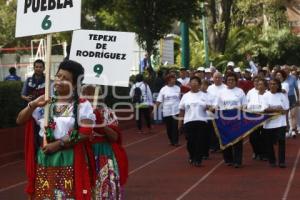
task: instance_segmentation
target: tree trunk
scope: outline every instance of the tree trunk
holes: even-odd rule
[[[217,50],[216,45],[216,34],[215,29],[214,27],[217,22],[216,1],[215,3],[215,0],[211,0],[209,1],[208,10],[207,20],[208,24],[207,26],[208,28],[208,39],[210,48],[214,51],[216,51]]]
[[[210,46],[214,51],[224,53],[226,48],[226,43],[230,29],[231,21],[231,11],[233,3],[233,0],[221,0],[221,4],[217,5],[215,0],[210,0],[209,9],[210,13],[209,20],[209,24],[208,28],[209,34],[209,38]],[[222,28],[216,29],[217,24],[220,28],[221,23],[223,25]]]

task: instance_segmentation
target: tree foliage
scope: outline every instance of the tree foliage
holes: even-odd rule
[[[14,40],[15,30],[16,10],[16,0],[10,1],[8,4],[6,0],[1,0],[0,3],[0,46],[4,46],[13,40]]]
[[[141,46],[149,53],[153,53],[155,50],[155,46],[159,40],[165,36],[166,34],[170,33],[173,27],[172,26],[175,22],[177,20],[181,19],[189,22],[192,16],[192,14],[196,12],[195,10],[197,1],[193,0],[188,0],[184,1],[178,0],[148,0],[144,1],[134,0],[119,0],[117,8],[123,20],[127,22],[128,30],[132,31],[137,33],[138,37],[138,41]]]

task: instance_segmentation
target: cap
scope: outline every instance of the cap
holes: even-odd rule
[[[227,66],[233,66],[234,68],[235,65],[233,61],[229,61],[227,64]]]
[[[211,73],[211,69],[210,68],[206,68],[205,71],[205,73]]]
[[[267,71],[269,71],[269,68],[267,67],[263,67],[262,70]]]
[[[234,72],[239,73],[241,72],[241,69],[239,67],[235,67],[237,68],[234,68]]]
[[[199,67],[198,66],[197,71],[205,71],[205,68],[203,67]]]

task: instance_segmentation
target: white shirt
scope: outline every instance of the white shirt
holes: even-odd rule
[[[217,98],[210,94],[211,93],[205,92],[207,93],[203,92],[203,95],[204,93],[206,99],[207,99],[208,106],[216,107]],[[215,114],[212,112],[208,110],[206,111],[207,119],[207,120],[211,120],[215,119]]]
[[[138,82],[134,84],[131,88],[129,96],[130,95],[132,98],[134,95],[134,90],[137,86],[138,87],[141,89],[142,95],[142,103],[140,104],[151,105],[149,106],[153,105],[153,101],[152,94],[150,87],[146,83],[142,82]]]
[[[262,105],[263,101],[263,96],[264,94],[269,92],[270,91],[266,91],[263,95],[259,94],[259,91],[254,88],[247,93],[246,98],[246,107],[248,111],[257,112],[262,112],[264,110]]]
[[[73,104],[70,104],[64,113],[64,115],[58,117],[54,116],[53,119],[56,124],[55,128],[53,132],[55,139],[59,139],[63,137],[68,134],[69,131],[73,129],[75,121],[75,119],[73,113]],[[83,119],[88,119],[93,121],[97,120],[93,112],[93,109],[89,101],[85,101],[85,102],[79,104],[79,108],[78,117],[79,117],[78,121],[85,120]],[[40,129],[39,134],[42,138],[44,134],[44,108],[40,107],[37,107],[32,114],[32,116],[40,127]]]
[[[288,96],[289,90],[289,85],[287,81],[285,79],[285,81],[281,83],[282,89],[286,91],[285,92],[284,94],[287,96]]]
[[[227,87],[221,91],[220,90],[220,94],[218,98],[218,105],[221,110],[237,108],[239,108],[246,104],[245,94],[241,88],[236,87],[232,89],[230,89]]]
[[[171,87],[167,85],[160,90],[160,91],[157,98],[157,102],[160,102],[163,108],[162,110],[163,114],[164,117],[169,116],[171,116],[179,114],[179,110],[180,94],[180,87],[179,87],[176,85],[175,85]]]
[[[179,107],[180,109],[185,111],[184,118],[184,124],[185,124],[192,121],[203,121],[207,122],[207,117],[206,108],[209,104],[209,101],[206,94],[200,91],[196,93],[192,93],[191,91],[185,94],[184,94],[180,102]]]
[[[222,83],[221,85],[217,86],[214,84],[209,86],[207,90],[207,91],[212,98],[214,99],[213,105],[215,105],[216,106],[218,102],[217,101],[219,97],[221,91],[227,87],[226,85]]]
[[[187,86],[189,84],[190,80],[190,78],[188,77],[183,78],[185,79],[179,78],[176,80],[182,84],[180,85]]]
[[[263,108],[264,110],[268,108],[276,107],[280,106],[281,107],[285,110],[288,110],[289,108],[289,103],[288,99],[286,95],[282,93],[276,93],[274,94],[270,92],[266,93],[265,93],[263,97]],[[277,118],[266,121],[263,128],[268,129],[283,127],[287,125],[286,116],[287,115],[283,114],[278,117]]]

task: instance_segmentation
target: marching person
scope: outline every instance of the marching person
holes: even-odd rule
[[[206,111],[209,107],[209,103],[207,95],[200,90],[201,83],[201,79],[198,77],[192,77],[190,81],[191,91],[185,94],[182,98],[179,104],[180,111],[178,128],[180,129],[182,125],[182,117],[183,119],[184,129],[186,134],[187,140],[187,148],[189,155],[189,162],[195,166],[200,166],[203,158],[207,154],[206,149],[206,142],[208,142],[206,138],[207,132],[207,116]]]
[[[74,199],[89,200],[93,197],[91,193],[95,176],[92,172],[93,162],[93,156],[91,146],[88,140],[92,133],[95,117],[91,104],[87,100],[79,99],[78,88],[80,86],[84,72],[84,68],[78,62],[67,60],[60,63],[55,78],[54,86],[56,95],[51,98],[48,126],[44,128],[44,107],[49,101],[43,95],[34,100],[29,102],[27,107],[20,112],[17,118],[17,123],[22,124],[26,123],[25,144],[25,153],[26,173],[28,177],[28,182],[26,191],[32,199],[38,200],[51,199]],[[40,130],[36,132],[32,126],[33,120],[39,125]]]
[[[254,88],[250,90],[247,94],[246,98],[247,106],[246,104],[246,109],[251,112],[263,112],[262,104],[263,100],[263,95],[269,92],[265,90],[268,88],[268,83],[265,79],[261,79],[257,76],[253,78],[254,82]],[[251,133],[250,138],[250,143],[252,147],[253,151],[253,159],[258,160],[266,160],[267,155],[265,147],[266,147],[263,136],[262,135],[263,127],[261,126]]]
[[[180,74],[178,75],[181,77],[176,80],[180,82],[182,86],[188,86],[190,81],[190,78],[188,77],[188,73],[186,69],[185,68],[181,68],[180,70]]]
[[[214,118],[214,117],[213,113],[208,110],[206,111],[207,123],[207,131],[203,133],[204,145],[204,150],[203,159],[205,160],[209,159],[209,152],[211,143],[211,139],[215,133],[214,134],[214,129],[212,121]],[[212,108],[214,105],[214,101],[215,101],[213,97],[210,93],[207,92],[207,90],[210,84],[210,81],[208,80],[201,80],[201,85],[200,89],[206,97],[204,98],[207,100],[208,106]]]
[[[157,98],[156,105],[157,109],[161,105],[162,107],[163,115],[163,119],[165,123],[167,131],[167,134],[171,145],[176,147],[179,146],[178,128],[178,124],[179,104],[181,95],[180,92],[180,87],[175,84],[176,82],[176,77],[173,75],[169,75],[166,77],[166,81],[167,85],[162,88],[159,93]]]
[[[237,86],[238,78],[236,74],[237,73],[234,73],[230,72],[226,74],[225,82],[227,86],[226,88],[221,91],[218,100],[218,104],[219,109],[223,110],[228,109],[236,109],[234,108],[241,109],[245,104],[245,94],[242,89],[238,88]],[[233,165],[236,168],[240,168],[242,164],[243,150],[243,140],[241,140],[235,144],[231,146],[226,148],[223,152],[223,155],[225,163],[229,166]]]
[[[207,90],[208,94],[212,96],[213,100],[214,98],[215,100],[214,104],[217,104],[217,101],[222,90],[226,88],[226,86],[223,82],[223,77],[221,73],[219,72],[215,72],[213,75],[213,84],[209,86]],[[212,152],[216,152],[220,150],[220,145],[217,137],[214,130],[212,123],[212,121],[209,121],[208,124],[210,130],[212,130],[211,140],[210,145]]]
[[[286,95],[282,93],[281,82],[277,79],[272,79],[269,83],[270,92],[264,94],[263,101],[262,105],[265,113],[269,113],[280,114],[280,116],[270,120],[266,121],[263,127],[264,129],[264,136],[265,138],[269,162],[271,167],[276,167],[276,159],[274,151],[274,146],[278,141],[278,158],[279,162],[278,163],[280,168],[286,168],[285,159],[285,147],[286,149],[285,142],[285,135],[287,123],[286,118],[286,114],[289,108],[289,104],[288,99]]]
[[[132,86],[129,94],[132,98],[132,101],[135,107],[135,115],[137,127],[139,131],[139,133],[143,133],[142,124],[142,116],[143,116],[146,122],[148,129],[149,134],[151,131],[151,110],[153,105],[152,94],[151,90],[148,84],[144,82],[143,77],[140,73],[136,77],[136,83]]]
[[[296,76],[292,75],[291,72],[290,67],[286,65],[285,65],[283,70],[284,70],[287,75],[286,81],[287,81],[289,88],[288,93],[287,91],[288,96],[290,111],[289,109],[291,125],[289,132],[291,132],[291,135],[295,138],[298,133],[297,124],[297,105],[299,105],[299,90]]]

